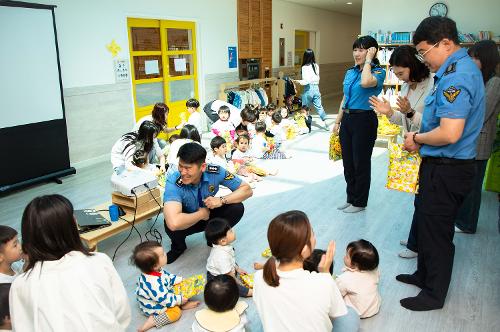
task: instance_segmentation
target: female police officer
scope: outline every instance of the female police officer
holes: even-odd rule
[[[354,213],[364,210],[367,204],[369,192],[371,175],[371,156],[377,134],[378,120],[369,103],[369,96],[377,95],[381,92],[386,74],[384,69],[379,66],[379,62],[376,56],[378,48],[378,44],[375,39],[369,36],[362,36],[353,43],[353,54],[355,65],[346,72],[343,84],[344,95],[333,130],[338,131],[340,125],[340,140],[342,148],[342,157],[344,169],[344,174],[347,185],[347,202],[337,208],[347,213]]]

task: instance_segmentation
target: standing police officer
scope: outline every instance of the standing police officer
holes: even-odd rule
[[[244,214],[244,207],[242,202],[253,194],[249,185],[221,167],[205,164],[206,150],[199,144],[194,142],[183,145],[179,150],[178,154],[179,160],[178,170],[166,179],[164,198],[164,208],[165,230],[171,241],[171,249],[167,254],[167,262],[172,263],[187,249],[185,238],[191,234],[203,232],[209,219],[217,217],[226,219],[232,227],[237,224]],[[233,193],[220,197],[215,197],[221,184],[230,189]]]
[[[426,100],[420,132],[410,132],[405,135],[405,149],[412,151],[420,150],[422,161],[420,172],[419,194],[415,196],[414,224],[411,231],[417,238],[418,258],[417,270],[413,275],[402,274],[395,277],[399,281],[418,286],[423,290],[415,297],[404,298],[400,301],[402,306],[410,310],[421,311],[438,309],[443,307],[451,279],[454,255],[454,221],[458,210],[467,194],[471,191],[475,170],[476,141],[483,123],[485,108],[484,86],[481,73],[465,50],[460,47],[456,25],[453,20],[443,17],[429,17],[422,21],[414,34],[413,43],[418,51],[417,58],[426,64],[435,75],[434,86]]]

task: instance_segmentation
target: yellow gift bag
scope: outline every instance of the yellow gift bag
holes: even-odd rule
[[[329,148],[329,159],[334,161],[342,159],[342,155],[341,148],[340,139],[338,134],[334,132],[333,131],[330,137]]]
[[[204,291],[204,287],[206,283],[206,280],[204,276],[200,274],[201,275],[194,275],[184,279],[179,283],[173,286],[175,294],[180,295],[188,299],[197,295]]]
[[[386,188],[411,193],[418,193],[419,169],[421,161],[421,158],[418,152],[411,153],[403,149],[403,145],[391,143],[389,146],[389,165],[387,179]]]
[[[267,248],[262,252],[262,256],[266,258],[270,258],[272,255],[270,248]]]
[[[252,289],[254,284],[254,274],[245,274],[243,275],[239,275],[240,278],[244,286],[248,288]]]

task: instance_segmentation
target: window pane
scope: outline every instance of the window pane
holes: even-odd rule
[[[164,101],[164,97],[163,82],[153,82],[155,83],[136,84],[136,91],[137,107],[141,107],[150,105],[154,105],[155,103]]]
[[[162,65],[161,56],[136,56],[133,58],[134,62],[135,79],[140,79],[155,78],[162,77],[163,74],[162,69]]]
[[[179,29],[167,28],[167,46],[169,51],[182,50],[192,50],[192,41],[191,30],[187,29]]]
[[[133,47],[133,51],[161,51],[160,44],[160,32],[159,28],[131,28],[132,41]]]
[[[174,76],[178,76],[191,75],[193,70],[192,69],[192,55],[172,55],[174,56],[169,56],[169,76],[173,77]]]
[[[170,94],[170,102],[180,101],[182,100],[186,100],[190,98],[194,98],[195,95],[194,90],[194,79],[189,79],[187,80],[183,80],[171,81],[169,82]]]

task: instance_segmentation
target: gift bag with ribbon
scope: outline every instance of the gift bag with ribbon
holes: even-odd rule
[[[329,144],[329,159],[335,161],[342,159],[342,155],[341,148],[340,139],[338,134],[334,132],[331,133]]]
[[[194,275],[184,279],[179,283],[174,285],[173,288],[175,294],[180,295],[188,299],[197,295],[203,292],[206,282],[205,276],[201,274],[199,275]]]
[[[421,161],[421,157],[418,152],[413,152],[411,153],[403,149],[403,145],[391,143],[389,146],[389,166],[388,170],[386,188],[411,193],[418,193],[419,171]]]
[[[488,162],[487,167],[485,179],[485,190],[500,193],[500,148],[499,151],[495,151],[491,156]]]

